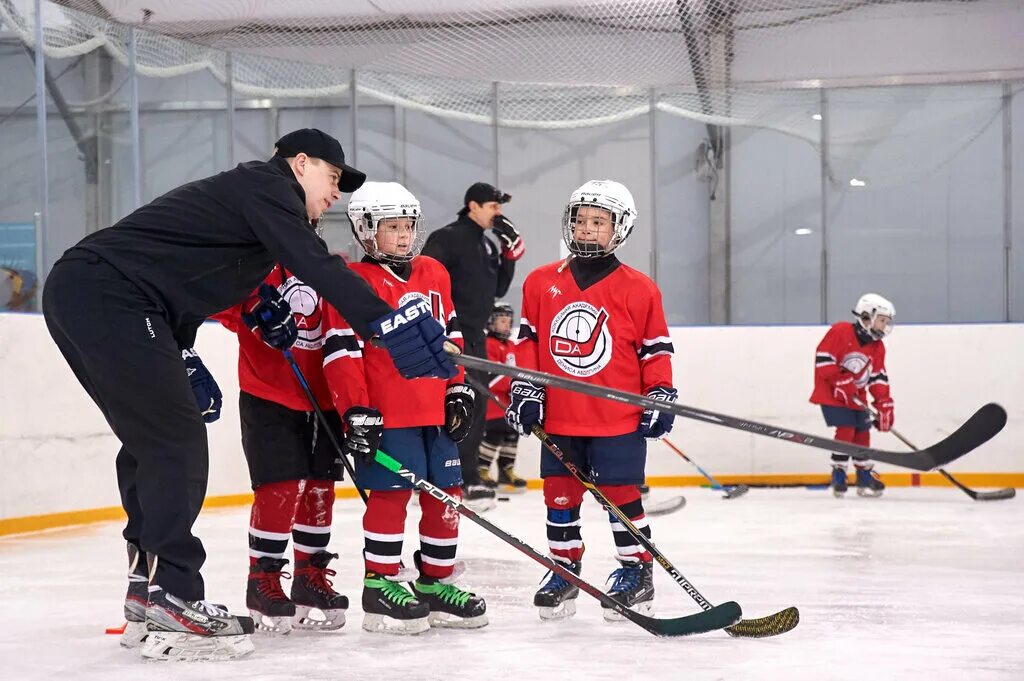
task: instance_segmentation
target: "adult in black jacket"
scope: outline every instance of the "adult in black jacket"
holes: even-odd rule
[[[91,234],[66,252],[55,265],[45,285],[42,308],[50,333],[80,382],[103,413],[122,446],[117,458],[118,483],[128,519],[124,534],[139,575],[146,575],[148,557],[151,607],[153,584],[182,601],[194,603],[205,598],[200,568],[206,557],[201,542],[190,533],[205,496],[208,473],[208,449],[204,423],[219,415],[219,390],[191,347],[203,320],[247,298],[278,262],[315,289],[342,313],[365,339],[377,332],[391,348],[400,334],[404,345],[391,353],[397,367],[408,377],[455,374],[437,339],[439,326],[416,311],[401,317],[374,294],[362,278],[350,271],[316,234],[313,225],[340,195],[360,187],[366,175],[345,164],[341,144],[320,130],[303,129],[281,137],[270,160],[243,163],[226,172],[179,187],[141,207],[110,228]],[[263,308],[270,317],[280,311],[282,324],[293,321],[285,303],[283,310]],[[197,604],[199,616],[211,615]]]
[[[485,326],[493,308],[494,301],[507,293],[514,275],[515,263],[524,253],[523,241],[514,225],[502,212],[502,205],[510,200],[511,196],[486,183],[474,183],[467,191],[456,221],[431,233],[421,252],[438,260],[445,266],[451,276],[453,301],[462,331],[465,354],[486,359]],[[478,452],[482,435],[485,410],[482,404],[475,412],[474,423],[469,435],[459,443],[460,456],[467,500],[482,502],[476,507],[485,509],[493,503],[494,492],[481,488],[478,469]],[[486,235],[489,229],[497,236],[500,246]],[[487,376],[483,374],[476,377],[486,384]]]

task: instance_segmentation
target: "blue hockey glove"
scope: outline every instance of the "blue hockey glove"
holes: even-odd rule
[[[185,364],[186,370],[198,407],[203,419],[207,423],[212,423],[219,418],[222,406],[223,397],[218,385],[193,348],[182,349],[182,358]]]
[[[293,345],[298,336],[297,326],[288,302],[282,297],[276,288],[264,282],[257,291],[257,296],[244,304],[242,309],[249,309],[241,315],[242,321],[270,347],[279,350],[287,350]]]
[[[505,413],[505,419],[508,425],[523,436],[530,436],[533,426],[542,424],[544,417],[544,407],[546,396],[545,388],[524,380],[512,380],[510,387],[510,402]]]
[[[658,440],[671,431],[673,426],[675,416],[669,412],[648,409],[643,411],[638,431],[647,439]],[[648,392],[647,397],[655,400],[672,403],[676,401],[679,392],[673,388],[656,387]]]
[[[423,377],[452,378],[458,372],[444,349],[445,336],[443,327],[433,318],[429,304],[425,299],[415,299],[396,310],[370,323],[371,330],[379,336],[399,372],[407,379]]]

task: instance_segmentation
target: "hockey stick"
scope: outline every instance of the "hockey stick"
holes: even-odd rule
[[[976,501],[1002,500],[1014,498],[1016,494],[1015,488],[1007,488],[986,492],[980,492],[972,489],[963,484],[941,467],[936,470],[951,483]],[[888,431],[912,450],[919,451],[917,447],[895,429],[891,428]],[[869,413],[876,420],[878,412],[855,397],[855,402]]]
[[[552,440],[539,424],[534,424],[531,431],[541,442],[563,465],[574,478],[589,491],[606,510],[619,521],[629,534],[645,548],[681,588],[705,611],[710,611],[714,607],[654,544],[651,540],[634,525],[629,517],[600,490],[589,475],[578,468],[575,464]],[[799,614],[797,608],[791,607],[767,617],[751,620],[741,620],[731,626],[725,628],[730,635],[740,637],[764,637],[782,634],[794,628],[799,623]],[[488,389],[470,378],[475,388],[504,408],[502,401]]]
[[[679,404],[654,400],[648,397],[564,377],[490,361],[457,353],[457,346],[451,345],[451,360],[456,364],[483,372],[502,375],[648,409],[670,412],[674,415],[838,453],[867,458],[920,471],[929,471],[957,459],[986,442],[1000,432],[1007,422],[1006,411],[996,403],[990,403],[983,406],[952,434],[928,448],[909,453],[880,450],[825,438]]]
[[[679,495],[654,504],[649,504],[645,501],[644,506],[646,515],[653,517],[668,515],[682,509],[686,504],[686,497]]]
[[[725,493],[724,499],[729,499],[736,498],[745,494],[749,491],[749,486],[743,484],[726,487],[719,483],[696,462],[685,454],[684,452],[666,437],[662,437],[662,442],[668,446],[673,451],[696,468],[701,475],[711,482],[713,489],[722,489]]]
[[[406,468],[399,461],[378,449],[375,461],[411,483],[422,492],[426,492],[439,501],[466,517],[511,546],[598,600],[604,605],[656,636],[669,637],[683,636],[704,633],[728,627],[740,620],[742,614],[739,604],[730,601],[696,614],[674,618],[654,618],[632,611],[558,562],[542,554],[522,541],[496,526],[465,505],[461,500],[451,496]]]

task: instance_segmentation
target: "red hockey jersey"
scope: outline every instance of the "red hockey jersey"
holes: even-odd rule
[[[830,328],[817,347],[815,365],[815,385],[809,401],[815,404],[844,407],[848,406],[833,396],[833,382],[836,376],[845,371],[854,374],[860,400],[866,404],[868,389],[875,401],[891,397],[885,365],[885,347],[882,341],[872,341],[861,345],[852,322],[838,322]]]
[[[239,356],[238,369],[240,390],[294,410],[308,412],[313,410],[295,375],[281,352],[268,346],[242,322],[241,315],[243,302],[212,317],[236,334],[239,341]],[[277,288],[292,310],[298,330],[298,338],[291,349],[296,362],[310,386],[319,404],[326,409],[330,404],[330,396],[322,369],[322,349],[324,341],[322,302],[318,293],[278,264],[264,281]]]
[[[556,262],[538,268],[529,274],[523,286],[522,320],[517,341],[517,360],[521,366],[625,391],[645,394],[654,387],[672,387],[671,357],[673,349],[663,311],[660,290],[647,276],[621,263],[607,275],[581,291],[570,267],[558,271],[562,263]],[[547,387],[544,426],[550,434],[612,436],[624,434],[638,429],[642,408]]]
[[[374,407],[383,413],[385,429],[444,424],[444,395],[448,384],[463,382],[464,373],[460,366],[458,375],[448,381],[436,378],[406,379],[399,374],[386,350],[366,345],[341,315],[330,304],[324,304],[325,342],[323,354],[323,369],[334,404],[341,415],[351,406]],[[348,265],[369,283],[374,292],[396,309],[416,298],[424,299],[430,304],[434,317],[445,327],[450,339],[460,339],[451,291],[449,274],[438,261],[427,256],[418,256],[411,261],[411,271],[406,281],[388,267],[375,262],[365,261]]]
[[[487,359],[491,361],[509,365],[516,366],[516,346],[514,340],[501,340],[489,334],[486,338]],[[489,382],[488,387],[503,404],[509,404],[510,378],[505,376],[494,375]],[[488,400],[485,420],[504,419],[504,410],[493,400]]]

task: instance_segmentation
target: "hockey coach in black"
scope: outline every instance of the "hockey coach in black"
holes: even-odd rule
[[[206,597],[200,571],[206,552],[191,530],[205,497],[208,475],[208,447],[204,422],[219,416],[220,391],[192,347],[200,324],[208,317],[246,299],[278,262],[311,286],[340,311],[364,339],[379,334],[399,371],[407,378],[456,375],[443,349],[443,329],[428,315],[404,308],[396,311],[376,296],[361,277],[351,272],[340,258],[331,254],[314,229],[315,222],[344,193],[360,188],[366,176],[346,163],[340,142],[320,130],[302,129],[281,137],[270,160],[245,162],[226,172],[181,186],[138,209],[113,226],[90,235],[64,253],[47,278],[42,305],[47,326],[60,351],[121,442],[116,464],[122,503],[128,518],[124,534],[131,558],[133,548],[140,549],[142,576],[148,558],[150,573],[148,622],[152,615],[154,585],[192,606]],[[285,350],[294,340],[294,322],[287,304],[261,292],[250,310],[256,331],[272,346]]]

